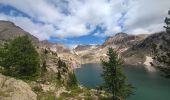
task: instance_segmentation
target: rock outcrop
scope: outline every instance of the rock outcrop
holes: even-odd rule
[[[1,74],[0,75],[0,100],[35,100],[37,99],[37,95],[32,91],[30,86],[25,82],[21,80],[19,80],[9,77],[5,76]]]
[[[75,48],[73,49],[76,51],[80,51],[92,49],[97,48],[100,46],[98,45],[79,45]]]

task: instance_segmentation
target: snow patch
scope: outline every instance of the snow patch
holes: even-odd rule
[[[150,63],[154,61],[153,60],[152,57],[148,56],[146,56],[146,59],[144,63],[145,67],[148,71],[153,72],[157,70],[152,66],[151,65]]]

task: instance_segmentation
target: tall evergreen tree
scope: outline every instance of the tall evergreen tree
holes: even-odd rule
[[[164,21],[167,26],[164,26],[164,28],[165,28],[167,33],[170,33],[170,16],[169,18],[170,14],[170,10],[169,9],[168,14],[169,16],[165,18],[165,21]]]
[[[7,44],[5,48],[3,48],[0,57],[1,55],[1,61],[0,61],[1,66],[5,66],[3,67],[8,71],[6,71],[7,73],[6,74],[20,78],[29,79],[33,79],[40,75],[40,63],[39,56],[36,50],[32,44],[32,42],[29,38],[28,36],[20,36],[22,37],[17,37],[17,38],[11,41]],[[5,54],[7,56],[2,56]]]
[[[113,48],[108,48],[108,53],[107,51],[108,59],[109,60],[101,60],[101,61],[103,68],[103,72],[102,77],[104,78],[105,84],[105,88],[109,90],[113,95],[113,100],[125,100],[125,98],[126,98],[132,94],[133,94],[133,89],[132,85],[126,83],[127,79],[126,75],[123,72],[122,67],[123,61],[117,53]]]

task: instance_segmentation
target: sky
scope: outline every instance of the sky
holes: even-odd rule
[[[0,0],[0,20],[6,20],[14,22],[18,26],[35,36],[41,40],[48,40],[52,42],[62,43],[69,47],[73,47],[78,44],[102,44],[108,36],[111,36],[119,32],[124,32],[130,34],[150,34],[156,32],[162,31],[164,24],[164,19],[167,15],[168,10],[170,10],[170,0]]]

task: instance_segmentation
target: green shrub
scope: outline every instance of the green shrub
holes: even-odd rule
[[[68,87],[72,88],[76,88],[78,86],[78,82],[76,77],[74,73],[69,73],[69,78],[67,83]]]
[[[38,92],[39,92],[43,91],[42,87],[39,85],[34,87],[33,86],[33,91]]]
[[[62,68],[66,68],[67,67],[65,62],[63,61],[59,58],[58,63],[58,67],[60,68],[64,67]]]

